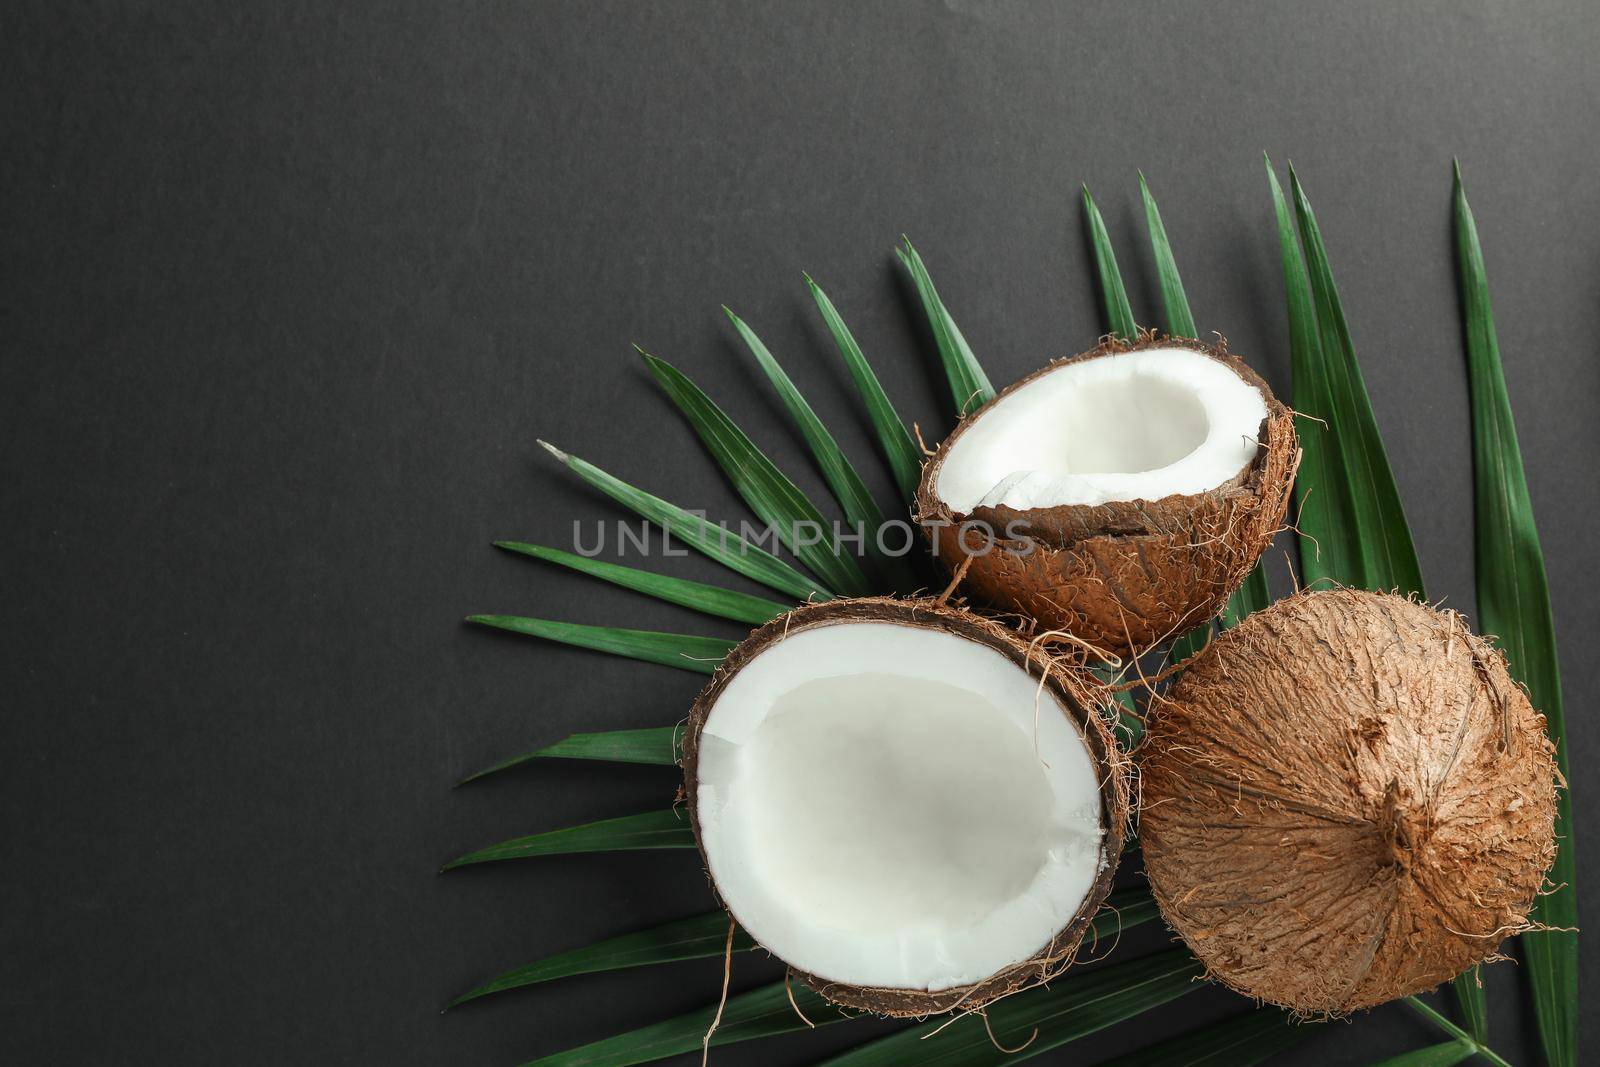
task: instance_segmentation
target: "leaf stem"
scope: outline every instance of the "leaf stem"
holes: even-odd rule
[[[1474,1039],[1472,1035],[1457,1025],[1418,997],[1413,995],[1405,998],[1405,1003],[1419,1014],[1458,1040],[1471,1045],[1475,1053],[1499,1067],[1512,1067],[1509,1063],[1490,1048]]]

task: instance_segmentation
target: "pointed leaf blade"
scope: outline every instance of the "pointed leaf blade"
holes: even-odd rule
[[[714,1047],[776,1035],[808,1028],[796,1008],[817,1028],[852,1019],[853,1015],[831,1005],[798,981],[788,985],[779,981],[730,998],[723,1008],[721,1018],[709,1044]],[[714,1005],[666,1021],[531,1061],[522,1067],[627,1067],[697,1051],[717,1012]]]
[[[1141,171],[1139,178],[1149,233],[1160,285],[1165,330],[1170,334],[1178,337],[1195,338],[1199,336],[1158,207]]]
[[[922,457],[909,430],[889,400],[872,368],[836,308],[823,290],[807,275],[806,280],[815,301],[831,333],[865,405],[884,457],[907,506],[912,503],[920,480]]]
[[[916,579],[902,559],[886,555],[878,545],[886,517],[833,436],[758,335],[732,311],[725,306],[724,310],[744,342],[778,393],[785,408],[800,431],[820,470],[853,530],[860,531],[869,555],[898,588],[911,588]]]
[[[1086,186],[1082,190],[1082,197],[1087,220],[1110,333],[1126,343],[1137,339],[1137,326],[1116,260],[1113,248],[1101,214]]]
[[[975,355],[938,293],[924,262],[908,238],[903,238],[903,247],[897,249],[897,255],[912,277],[931,327],[948,382],[958,419],[990,401],[997,394]]]
[[[617,585],[708,614],[740,622],[760,625],[790,610],[792,606],[737,591],[615,564],[543,546],[515,541],[495,541],[495,547],[569,568]]]
[[[1480,629],[1498,636],[1513,676],[1527,688],[1532,704],[1544,714],[1562,775],[1570,782],[1558,655],[1546,572],[1497,342],[1481,245],[1457,168],[1455,176],[1454,204],[1473,423],[1476,526],[1476,580]],[[1559,851],[1548,881],[1559,887],[1539,899],[1530,918],[1561,929],[1523,934],[1522,941],[1542,1045],[1549,1063],[1563,1067],[1576,1064],[1579,968],[1570,789],[1558,793],[1556,830]]]
[[[714,1014],[714,1006],[537,1061],[543,1067],[626,1067],[696,1050]],[[781,982],[730,999],[711,1043],[714,1047],[806,1028],[804,1022],[796,1015]],[[1130,889],[1114,892],[1093,921],[1087,945],[1117,936],[1118,932],[1153,920],[1158,913],[1154,900],[1146,889]],[[841,1009],[830,1007],[816,994],[796,981],[790,988],[797,1005],[809,1020],[819,1026],[856,1017]],[[725,939],[705,954],[722,955]],[[721,937],[726,938],[725,919]]]
[[[941,1019],[921,1023],[823,1061],[829,1067],[899,1067],[913,1063],[923,1067],[984,1067],[1026,1060],[1199,989],[1203,968],[1183,949],[1172,949],[1127,963],[1069,975],[1047,987],[1040,987],[997,1001],[987,1008],[988,1023],[972,1014],[953,1022]]]
[[[477,772],[461,780],[459,786],[539,759],[576,759],[654,765],[676,765],[680,757],[678,727],[651,728],[600,732],[577,733],[545,747],[520,754]]]
[[[854,558],[842,552],[819,510],[801,491],[699,387],[669,363],[647,353],[642,353],[650,372],[679,409],[749,507],[808,568],[835,589],[857,595],[867,595],[874,590]]]
[[[481,863],[554,855],[596,852],[694,848],[695,844],[688,817],[673,809],[658,811],[604,820],[512,839],[470,852],[444,865],[441,872]]]
[[[454,998],[448,1006],[453,1007],[484,996],[576,975],[638,967],[689,959],[723,955],[727,948],[729,914],[719,910],[609,939],[551,956],[505,972]],[[736,930],[732,950],[740,953],[755,948],[755,942],[741,930]]]
[[[1373,1067],[1452,1067],[1471,1058],[1477,1051],[1472,1043],[1462,1040],[1454,1040],[1406,1052],[1380,1061]]]
[[[771,588],[803,600],[827,600],[833,598],[833,592],[758,546],[718,525],[634,487],[587,462],[540,441],[541,446],[586,482],[725,567]]]
[[[481,614],[469,616],[466,621],[484,626],[710,675],[737,642],[724,639],[662,632],[619,629],[508,615]]]
[[[1298,1022],[1284,1011],[1270,1008],[1258,1009],[1199,1028],[1103,1063],[1099,1067],[1252,1067],[1287,1049],[1320,1029],[1315,1022]]]
[[[1362,573],[1341,578],[1348,584],[1370,589],[1397,589],[1403,593],[1424,593],[1420,568],[1394,477],[1385,453],[1321,234],[1311,207],[1292,165],[1288,171],[1309,275],[1332,404],[1334,438],[1345,484],[1349,487],[1354,526],[1345,533],[1352,536]]]
[[[1269,158],[1266,165],[1278,231],[1289,326],[1292,380],[1292,406],[1301,416],[1297,428],[1302,457],[1294,489],[1297,508],[1295,523],[1304,586],[1311,586],[1328,580],[1350,582],[1361,567],[1346,532],[1354,528],[1349,489],[1339,472],[1339,457],[1332,435],[1334,414],[1310,284],[1293,217]]]

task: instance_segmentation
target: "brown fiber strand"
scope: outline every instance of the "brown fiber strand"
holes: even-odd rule
[[[724,958],[724,971],[720,997],[715,1015],[702,1040],[702,1067],[706,1067],[708,1061],[710,1041],[720,1024],[727,1000],[731,978],[731,964],[735,935],[737,927],[735,920],[730,914]]]

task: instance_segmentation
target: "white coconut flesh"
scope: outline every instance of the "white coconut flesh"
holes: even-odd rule
[[[1077,914],[1102,867],[1100,776],[1079,728],[1052,694],[1008,658],[985,645],[936,629],[881,622],[838,622],[786,636],[745,664],[721,692],[707,715],[697,750],[696,815],[709,870],[725,905],[754,938],[788,964],[823,979],[851,985],[937,991],[970,984],[1037,955]]]
[[[1240,474],[1255,458],[1261,446],[1257,436],[1268,409],[1260,392],[1222,363],[1188,348],[1158,347],[1064,363],[1001,399],[965,430],[944,459],[935,492],[955,513],[970,513],[975,507],[1004,505],[1017,510],[1192,495],[1214,489]]]

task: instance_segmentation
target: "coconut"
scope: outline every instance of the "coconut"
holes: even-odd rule
[[[816,992],[843,1006],[901,1017],[972,1007],[1049,977],[1068,965],[1107,891],[1125,839],[1129,803],[1128,766],[1104,719],[1105,693],[1078,663],[1048,656],[996,623],[935,601],[870,598],[806,605],[760,628],[731,652],[693,706],[683,740],[686,803],[712,888],[744,930]]]
[[[964,576],[963,592],[1113,652],[1142,651],[1218,613],[1233,590],[1241,584],[1284,520],[1298,451],[1291,415],[1256,374],[1224,347],[1146,334],[1135,345],[1108,340],[1090,352],[1050,364],[1008,388],[962,421],[925,466],[917,495],[918,517],[941,561]]]
[[[1253,615],[1217,638],[1186,670],[1154,714],[1140,758],[1143,805],[1140,832],[1149,881],[1165,918],[1218,980],[1242,993],[1307,1014],[1339,1014],[1426,990],[1495,954],[1503,938],[1528,928],[1528,914],[1555,854],[1556,769],[1542,718],[1508,674],[1502,654],[1468,630],[1460,617],[1395,596],[1341,589],[1300,594]]]

